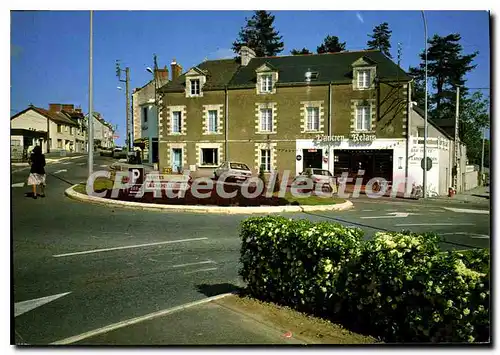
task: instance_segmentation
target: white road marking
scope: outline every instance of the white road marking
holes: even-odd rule
[[[215,262],[210,260],[205,261],[192,263],[181,264],[172,266],[173,268],[177,268],[189,266],[195,265],[206,264],[215,264]]]
[[[362,212],[370,212],[375,210],[367,209],[369,210],[362,210]]]
[[[70,162],[63,162],[60,164],[64,165],[68,165],[72,163]]]
[[[467,226],[476,225],[472,223],[414,223],[412,224],[397,224],[394,226],[457,226],[461,225],[464,226],[469,225]]]
[[[67,338],[52,343],[49,345],[65,345],[77,342],[85,339],[91,337],[112,331],[148,320],[162,316],[191,307],[196,306],[229,296],[234,293],[227,293],[225,294],[218,295],[211,297],[205,298],[200,300],[182,305],[152,313],[113,324],[100,328],[81,334]]]
[[[66,169],[62,169],[60,170],[59,170],[53,173],[54,174],[58,174],[63,172],[67,172],[67,170]]]
[[[110,251],[127,249],[144,247],[151,246],[167,244],[178,243],[192,241],[207,240],[206,236],[201,238],[196,238],[177,240],[168,241],[152,243],[143,244],[126,246],[110,248],[101,249],[97,249],[63,254],[53,255],[53,257],[61,257],[79,255]]]
[[[200,269],[187,272],[183,273],[187,275],[188,274],[192,274],[197,272],[201,272],[214,271],[218,269],[216,268],[207,268],[203,269]]]
[[[100,165],[100,167],[108,167],[108,165]]]
[[[442,210],[431,209],[431,210],[428,211],[431,212],[438,212],[443,213],[446,211]]]
[[[448,207],[444,207],[444,209],[454,212],[462,213],[466,213],[483,214],[489,214],[490,212],[489,210],[485,210],[469,209],[454,208]]]
[[[389,213],[389,216],[376,216],[362,217],[359,218],[363,219],[372,219],[391,218],[409,217],[410,213],[404,212],[393,212]],[[414,215],[416,214],[412,213],[410,214]]]
[[[76,165],[83,166],[89,164],[87,163],[83,162],[85,163],[79,163]]]
[[[67,293],[62,293],[50,296],[43,297],[39,298],[15,303],[15,308],[14,312],[16,317],[36,308],[53,301],[66,295],[72,292],[65,292]]]
[[[12,184],[12,187],[23,187],[25,186],[25,182],[19,182],[21,183],[16,183]]]
[[[441,235],[468,235],[475,239],[489,239],[490,237],[489,235],[472,233],[462,232],[452,232],[448,233],[441,233]]]

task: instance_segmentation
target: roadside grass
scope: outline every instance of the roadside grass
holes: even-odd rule
[[[284,201],[280,205],[304,206],[325,205],[331,205],[343,203],[347,200],[340,198],[332,196],[326,197],[321,197],[316,195],[312,193],[307,197],[293,196],[291,192],[287,191],[284,197]],[[101,192],[112,189],[114,181],[110,179],[104,178],[97,178],[94,182],[94,192]],[[85,184],[79,184],[73,189],[77,192],[83,194],[87,194]],[[279,198],[279,192],[273,193],[273,198]]]
[[[339,325],[323,319],[315,317],[299,312],[288,307],[280,306],[273,303],[261,301],[246,295],[243,293],[225,297],[214,302],[218,304],[265,324],[283,331],[283,336],[292,337],[307,344],[369,344],[382,343],[375,338],[350,331]]]

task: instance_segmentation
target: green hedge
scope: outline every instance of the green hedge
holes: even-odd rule
[[[247,283],[249,292],[255,297],[293,307],[299,310],[341,321],[345,324],[390,342],[467,342],[489,341],[489,254],[487,250],[478,250],[458,252],[441,252],[438,246],[440,238],[434,234],[418,235],[406,232],[400,233],[377,233],[372,240],[363,241],[363,232],[359,229],[346,228],[338,224],[317,223],[301,220],[291,220],[281,217],[256,217],[243,221],[241,231],[242,242],[241,257],[242,267],[240,274]]]

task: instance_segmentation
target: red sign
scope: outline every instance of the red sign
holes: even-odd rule
[[[317,152],[317,150],[315,149],[308,149],[308,152]]]

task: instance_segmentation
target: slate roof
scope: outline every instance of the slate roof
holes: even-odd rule
[[[223,89],[229,82],[240,66],[239,62],[235,59],[223,59],[221,60],[214,60],[206,61],[197,65],[196,67],[207,72],[207,80],[202,90],[208,90]],[[185,73],[181,75],[174,81],[169,82],[160,89],[161,92],[177,92],[184,91],[185,87]]]
[[[237,59],[215,60],[207,61],[195,66],[208,72],[207,80],[203,90],[223,89],[227,84],[229,88],[255,87],[257,69],[265,64],[278,70],[279,79],[276,86],[289,85],[306,85],[304,74],[308,71],[319,73],[317,79],[311,81],[310,85],[331,83],[352,83],[352,64],[363,56],[377,64],[377,75],[381,80],[393,81],[397,80],[408,81],[412,79],[409,75],[381,52],[377,50],[306,55],[267,57],[259,57],[251,59],[247,66],[241,66]],[[159,90],[163,92],[180,92],[185,90],[185,73],[174,81],[167,84]]]
[[[395,80],[397,79],[405,81],[411,80],[411,78],[389,58],[379,51],[358,51],[356,52],[346,52],[323,54],[274,57],[265,57],[253,58],[246,67],[241,67],[229,83],[229,87],[247,87],[254,86],[256,81],[256,75],[255,70],[261,66],[267,63],[277,69],[279,78],[276,86],[291,84],[301,84],[305,85],[305,73],[309,71],[318,73],[318,78],[310,83],[348,83],[352,82],[352,64],[360,58],[365,57],[377,64],[377,75],[382,80]]]

